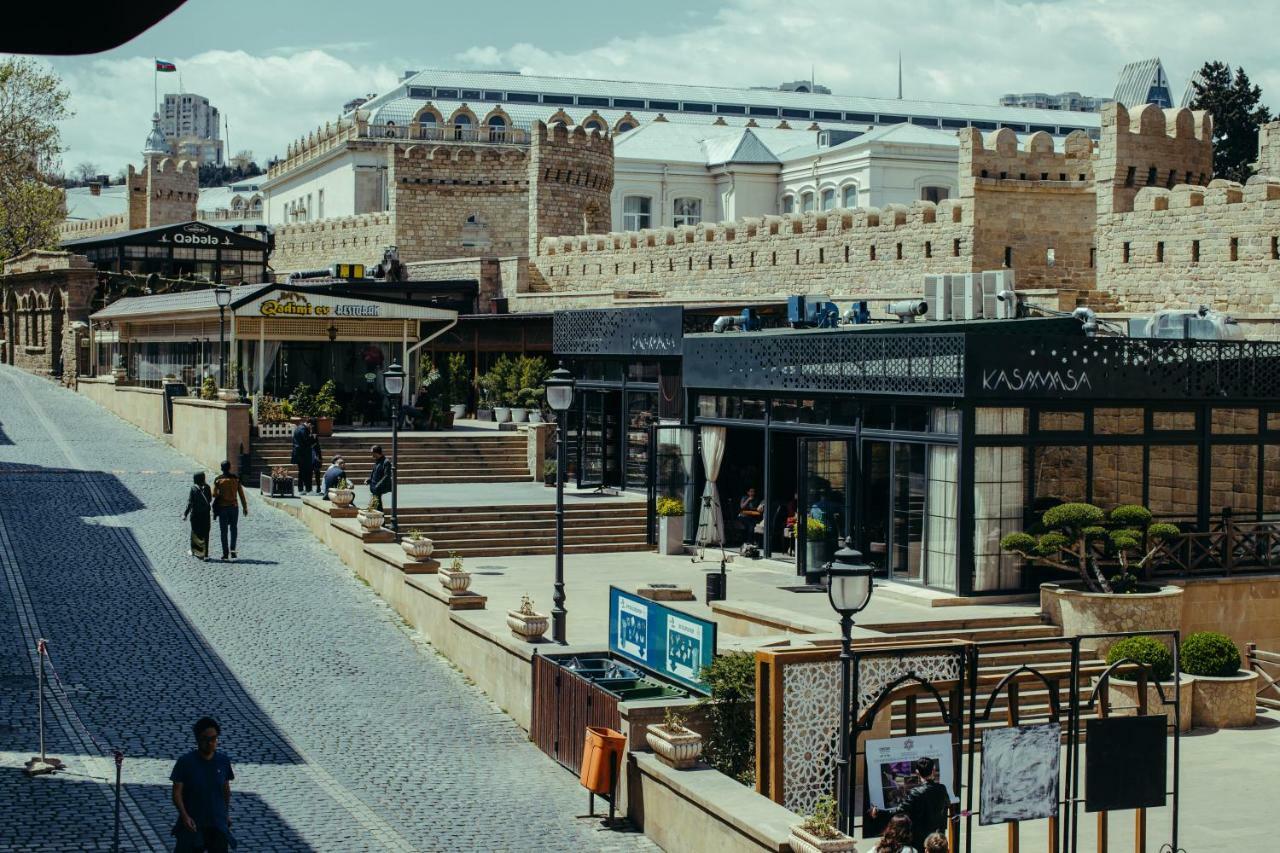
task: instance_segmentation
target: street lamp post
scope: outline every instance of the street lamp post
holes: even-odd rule
[[[231,288],[223,284],[219,284],[214,290],[215,299],[219,310],[219,364],[218,387],[226,387],[225,372],[225,310],[230,304],[232,295]]]
[[[384,372],[382,378],[384,392],[392,405],[392,498],[391,509],[393,530],[398,534],[398,432],[405,375],[403,370],[395,359]]]
[[[563,569],[564,547],[564,482],[566,474],[566,464],[565,451],[566,443],[567,412],[573,403],[575,379],[561,364],[545,382],[547,403],[556,413],[556,469],[556,511],[555,576],[552,615],[552,640],[562,645],[566,644],[566,617]]]
[[[862,562],[862,553],[852,547],[851,536],[833,556],[833,561],[827,564],[828,593],[831,606],[840,615],[841,637],[840,670],[840,714],[839,719],[840,743],[837,764],[837,800],[841,832],[852,835],[853,823],[852,809],[851,738],[850,703],[856,700],[857,684],[852,682],[851,634],[854,616],[869,604],[873,588],[873,567]]]

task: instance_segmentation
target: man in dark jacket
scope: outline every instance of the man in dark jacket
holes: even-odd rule
[[[310,490],[312,483],[313,449],[313,441],[308,424],[305,420],[297,425],[292,435],[291,463],[297,466],[298,474],[297,478],[299,494],[305,494]]]
[[[374,445],[371,449],[373,465],[367,484],[373,497],[377,499],[377,506],[381,510],[383,496],[392,490],[392,466],[390,461],[386,458],[380,445]]]
[[[890,814],[903,814],[911,819],[912,845],[916,850],[924,850],[924,840],[934,832],[946,833],[949,818],[950,796],[944,784],[940,783],[938,762],[931,758],[922,757],[915,760],[913,768],[921,783],[910,791]],[[873,818],[878,816],[879,810],[872,808],[871,813]]]

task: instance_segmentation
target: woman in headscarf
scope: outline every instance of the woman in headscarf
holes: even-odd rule
[[[190,490],[186,509],[183,514],[184,520],[189,518],[191,530],[189,554],[203,560],[207,560],[209,536],[211,527],[211,515],[212,496],[203,471],[193,475],[193,484]]]

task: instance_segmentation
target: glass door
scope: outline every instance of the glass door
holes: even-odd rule
[[[658,544],[657,499],[662,498],[678,499],[684,508],[682,540],[687,542],[695,540],[701,502],[702,471],[698,440],[699,427],[691,425],[661,425],[653,424],[649,426],[647,467],[648,471],[648,532],[650,544]]]
[[[893,450],[890,571],[893,579],[918,584],[923,583],[923,549],[926,488],[924,445],[894,442]]]
[[[581,428],[579,454],[579,474],[577,484],[581,488],[622,487],[622,465],[621,392],[606,390],[589,390],[582,392],[581,407]]]
[[[821,572],[838,546],[838,540],[849,535],[853,504],[850,480],[853,458],[851,440],[803,437],[797,441],[797,466],[799,473],[799,498],[796,516],[797,574],[815,574]]]

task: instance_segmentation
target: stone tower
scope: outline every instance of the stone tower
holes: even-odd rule
[[[195,220],[198,198],[198,168],[195,161],[185,159],[179,160],[171,156],[156,113],[142,153],[144,161],[141,173],[129,166],[127,182],[129,188],[128,229],[147,228]]]
[[[605,233],[611,230],[610,195],[613,183],[614,161],[612,138],[595,131],[588,132],[579,126],[571,131],[560,123],[550,128],[538,121],[533,128],[529,164],[529,256],[536,257],[541,237]]]

